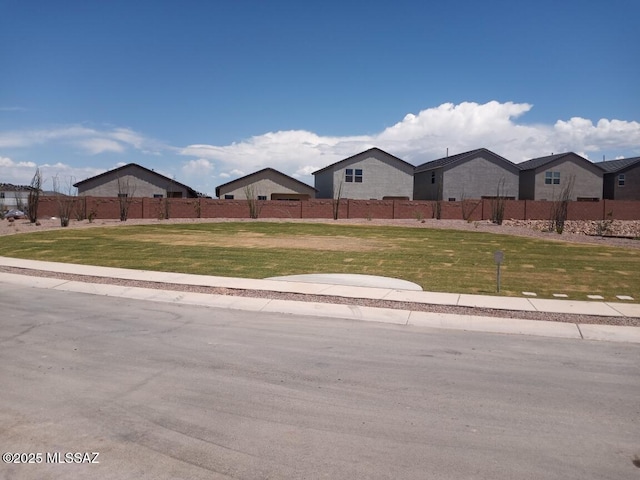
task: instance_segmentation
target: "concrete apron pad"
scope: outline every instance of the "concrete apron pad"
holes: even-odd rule
[[[576,325],[572,323],[517,319],[494,317],[425,312],[411,312],[408,325],[436,328],[495,333],[529,335],[581,339],[581,334]]]
[[[321,284],[338,285],[360,287],[366,287],[401,290],[423,291],[422,287],[415,283],[400,279],[380,276],[357,274],[303,274],[301,275],[296,275],[272,277],[267,278],[264,280],[270,280]]]
[[[607,341],[633,343],[640,343],[640,327],[603,325],[585,324],[578,324],[583,337],[586,340]]]

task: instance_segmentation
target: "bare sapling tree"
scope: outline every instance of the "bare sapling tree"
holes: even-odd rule
[[[126,221],[128,218],[130,208],[135,192],[135,183],[131,182],[129,177],[123,178],[118,175],[117,180],[119,209],[120,221]]]
[[[74,209],[76,198],[76,192],[73,186],[74,181],[71,177],[64,185],[62,185],[57,175],[53,177],[53,189],[57,204],[61,227],[67,227]]]
[[[472,200],[468,198],[463,190],[461,194],[461,211],[463,220],[470,222],[470,219],[473,213],[481,202],[477,200]]]
[[[440,220],[442,216],[442,209],[443,187],[443,182],[439,180],[437,189],[436,200],[431,204],[432,210],[432,218]]]
[[[243,188],[243,190],[247,203],[249,210],[249,217],[253,219],[257,219],[260,214],[262,205],[258,203],[258,198],[256,194],[255,185],[249,184]]]
[[[572,197],[575,180],[575,175],[570,175],[559,192],[558,196],[553,200],[551,208],[551,215],[549,227],[549,231],[555,231],[559,234],[563,233],[565,224],[568,214],[568,207]]]
[[[42,189],[42,175],[38,167],[36,170],[30,184],[30,187],[27,200],[27,215],[29,219],[30,223],[37,223],[38,213],[39,200]]]
[[[176,190],[176,184],[175,179],[170,179],[167,185],[166,189],[166,193],[165,197],[161,201],[162,208],[159,214],[159,219],[163,219],[168,220],[171,216],[171,206],[173,198],[181,198],[182,194]]]
[[[342,198],[342,194],[343,182],[342,179],[334,190],[332,202],[332,211],[334,220],[338,220],[340,211],[340,205]]]
[[[501,226],[504,220],[504,215],[507,197],[505,191],[505,180],[503,176],[498,182],[496,190],[496,196],[491,199],[491,222]]]

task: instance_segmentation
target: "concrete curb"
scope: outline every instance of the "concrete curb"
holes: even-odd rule
[[[32,277],[18,274],[0,273],[0,283],[42,288],[104,296],[178,304],[185,304],[216,308],[245,310],[259,312],[311,316],[339,319],[378,322],[413,327],[421,327],[481,332],[566,338],[633,343],[640,343],[640,327],[623,327],[604,325],[591,325],[466,315],[421,312],[383,308],[285,300],[276,300],[265,298],[242,297],[185,292],[72,281],[43,277]]]

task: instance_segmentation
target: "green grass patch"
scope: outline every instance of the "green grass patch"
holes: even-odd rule
[[[127,226],[49,231],[14,235],[3,238],[0,255],[30,259],[127,268],[252,278],[309,273],[350,273],[388,276],[413,281],[429,291],[483,294],[496,294],[496,267],[492,256],[496,250],[504,251],[505,259],[501,272],[501,295],[520,296],[523,291],[534,291],[541,297],[552,297],[552,293],[563,293],[574,299],[586,299],[586,294],[597,294],[614,301],[616,295],[628,295],[640,299],[640,250],[546,241],[491,233],[419,228],[287,223],[243,222],[179,225]]]

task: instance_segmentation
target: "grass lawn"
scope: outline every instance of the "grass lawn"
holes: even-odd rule
[[[479,232],[419,228],[288,223],[237,223],[171,224],[162,225],[59,230],[15,235],[2,238],[0,256],[117,267],[252,278],[309,273],[347,273],[380,275],[404,279],[420,284],[425,290],[461,293],[496,294],[496,268],[493,255],[496,250],[504,251],[504,261],[501,271],[501,295],[521,296],[523,291],[535,292],[541,297],[552,297],[552,293],[565,293],[572,299],[586,300],[587,294],[598,294],[613,302],[615,295],[629,295],[640,301],[640,250],[565,243]]]

